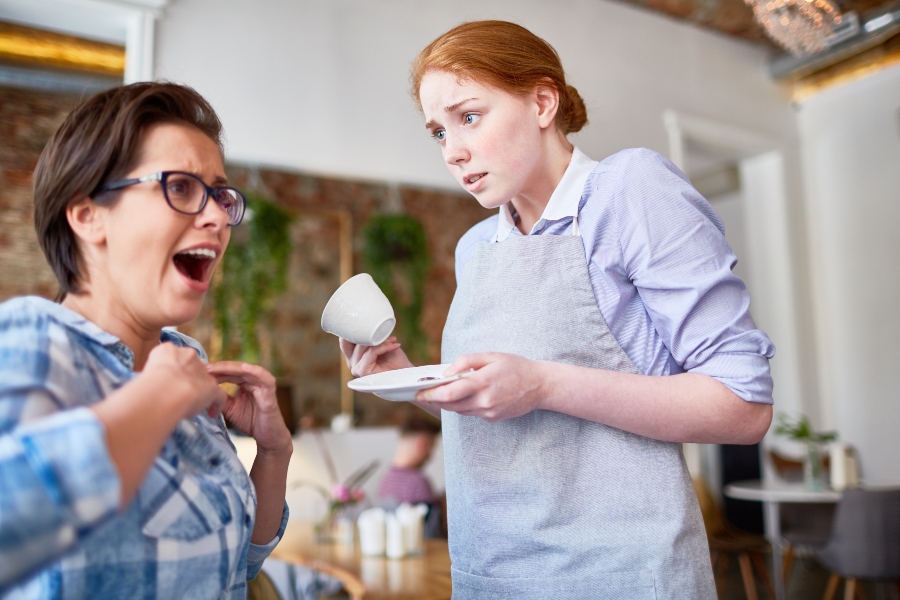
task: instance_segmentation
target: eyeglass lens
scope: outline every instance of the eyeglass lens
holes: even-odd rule
[[[197,214],[203,209],[208,187],[197,178],[191,175],[182,173],[168,173],[164,183],[164,192],[169,203],[175,210],[187,214]],[[215,194],[213,199],[228,215],[230,224],[238,224],[242,217],[244,200],[237,190],[222,187],[214,189]]]

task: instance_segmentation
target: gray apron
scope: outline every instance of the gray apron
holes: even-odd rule
[[[480,599],[498,600],[673,599],[716,599],[708,546],[700,510],[679,444],[658,441],[561,413],[539,410],[498,423],[442,411],[453,600]],[[465,353],[490,351],[512,353],[530,358],[630,373],[640,373],[612,335],[597,306],[588,275],[585,250],[575,222],[575,236],[514,236],[500,243],[481,244],[462,274],[443,333],[442,362],[448,363]]]

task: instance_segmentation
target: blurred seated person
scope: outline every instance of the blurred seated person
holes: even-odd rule
[[[228,184],[223,163],[222,126],[212,107],[190,87],[156,82],[117,87],[93,96],[73,110],[45,147],[34,173],[34,218],[38,241],[60,285],[58,303],[36,297],[19,297],[0,304],[0,598],[246,598],[249,584],[282,535],[288,515],[284,499],[292,439],[277,407],[274,377],[262,368],[233,361],[208,365],[200,343],[166,327],[185,324],[198,316],[214,271],[229,243],[231,227],[240,224],[247,199]],[[249,476],[241,464],[225,430],[223,415],[257,441],[257,455]],[[218,383],[235,383],[237,392],[229,398]]]
[[[429,512],[426,518],[425,535],[429,537],[443,537],[446,530],[442,524],[444,513],[442,506],[443,498],[435,495],[429,481],[421,469],[431,457],[437,437],[441,431],[440,421],[427,415],[411,414],[401,427],[397,447],[390,467],[380,483],[377,496],[380,505],[391,509],[402,503],[416,504],[425,502],[429,507]]]

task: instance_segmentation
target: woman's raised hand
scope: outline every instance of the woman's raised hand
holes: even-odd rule
[[[339,340],[341,350],[352,373],[356,378],[377,373],[415,366],[409,361],[396,337],[391,336],[378,346],[364,346],[354,344],[344,339]]]
[[[496,422],[523,415],[539,407],[545,395],[546,367],[552,363],[530,360],[518,355],[498,353],[477,353],[460,356],[443,375],[448,376],[474,368],[474,372],[463,378],[447,384],[420,391],[415,399],[419,402],[427,402],[433,407],[469,416],[475,416],[491,422]]]
[[[195,350],[188,347],[181,347],[171,343],[161,343],[150,352],[141,376],[160,376],[160,381],[165,381],[167,388],[174,391],[181,388],[182,397],[189,401],[183,404],[184,411],[180,418],[190,418],[205,410],[212,417],[218,416],[226,406],[227,395],[218,385],[215,379],[207,372],[204,364],[199,358]]]
[[[220,383],[232,383],[237,385],[237,391],[233,397],[228,397],[222,414],[241,431],[253,437],[257,441],[258,451],[269,452],[284,452],[289,453],[292,448],[292,438],[279,409],[275,392],[276,382],[274,376],[262,367],[235,361],[223,361],[206,365],[206,371]]]

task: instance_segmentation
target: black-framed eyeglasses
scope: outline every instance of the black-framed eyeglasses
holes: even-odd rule
[[[228,214],[230,227],[241,223],[246,209],[247,198],[236,188],[224,186],[212,187],[207,185],[195,175],[189,173],[176,171],[161,171],[141,177],[121,180],[101,185],[91,196],[92,198],[103,193],[116,190],[147,181],[159,181],[165,198],[171,209],[186,215],[194,215],[203,211],[210,196]]]

